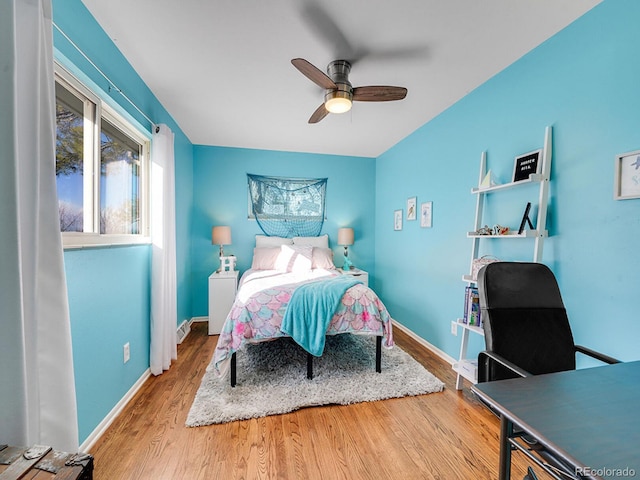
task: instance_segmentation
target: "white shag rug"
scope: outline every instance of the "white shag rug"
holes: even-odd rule
[[[382,373],[375,372],[375,337],[346,334],[327,336],[323,357],[313,357],[313,380],[306,379],[306,352],[289,338],[245,346],[237,354],[237,384],[235,388],[230,387],[229,375],[219,379],[215,374],[212,365],[208,366],[189,413],[186,424],[191,427],[208,425],[290,412],[303,407],[333,404],[348,404],[424,394],[443,391],[444,384],[404,351],[395,345],[392,349],[382,348]]]

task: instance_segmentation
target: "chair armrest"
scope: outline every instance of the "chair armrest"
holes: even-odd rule
[[[483,367],[482,357],[486,357],[496,362],[501,365],[510,370],[521,377],[525,377],[532,376],[530,373],[514,364],[503,357],[493,352],[487,351],[481,351],[478,356],[479,361],[478,364],[478,382],[482,383],[487,381],[485,373],[485,369]]]
[[[576,351],[584,354],[601,361],[605,363],[610,364],[621,363],[621,361],[609,356],[588,348],[580,345],[575,345]]]

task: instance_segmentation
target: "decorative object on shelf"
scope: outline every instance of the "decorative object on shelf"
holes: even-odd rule
[[[354,241],[354,232],[353,228],[348,228],[339,228],[338,233],[338,245],[344,246],[344,259],[343,270],[348,270],[352,267],[352,263],[348,257],[348,246],[353,245]]]
[[[493,235],[506,235],[509,233],[510,229],[509,227],[502,226],[498,224],[496,224],[493,228]]]
[[[614,199],[618,200],[640,198],[640,149],[632,152],[616,155],[615,164],[614,195]]]
[[[484,225],[486,226],[480,228],[473,233],[476,235],[492,235],[493,233],[493,231],[488,225]]]
[[[534,228],[532,223],[529,217],[529,213],[531,208],[531,202],[528,202],[526,206],[520,226],[518,232],[519,235],[523,233],[524,232],[525,224],[528,224],[529,228],[533,230]]]
[[[508,235],[510,231],[510,227],[507,227],[497,224],[491,228],[487,225],[486,225],[471,233],[472,236],[495,236]]]
[[[472,279],[474,282],[477,281],[477,276],[480,269],[486,265],[490,264],[490,263],[502,261],[500,259],[494,256],[490,255],[485,255],[478,258],[473,259],[472,264]]]
[[[515,158],[513,178],[513,182],[516,182],[528,179],[531,174],[539,173],[539,169],[541,165],[540,160],[542,156],[542,149],[538,150],[521,155]]]
[[[216,271],[220,272],[227,271],[234,271],[236,261],[235,256],[225,257],[223,247],[225,245],[231,245],[232,241],[231,232],[231,226],[214,226],[212,229],[212,244],[220,246],[219,255],[221,263],[220,268]]]
[[[394,231],[398,231],[402,230],[403,217],[403,213],[402,209],[398,210],[394,210]]]
[[[421,204],[421,228],[432,228],[432,201],[426,202]]]
[[[491,170],[489,170],[482,180],[479,186],[480,189],[483,189],[493,187],[499,185],[499,183],[495,178]]]
[[[416,207],[417,209],[417,197],[410,197],[407,201],[407,220],[409,221],[416,220],[417,216]]]

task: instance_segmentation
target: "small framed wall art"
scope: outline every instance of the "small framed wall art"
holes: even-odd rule
[[[421,217],[420,226],[423,228],[432,228],[432,202],[430,201],[421,204]]]
[[[540,149],[515,157],[513,178],[513,182],[527,180],[531,174],[540,173],[542,150]]]
[[[401,209],[399,210],[395,210],[394,213],[394,230],[397,231],[402,230],[403,220],[403,210]]]
[[[640,198],[640,149],[632,152],[616,155],[615,164],[614,195],[614,199],[617,200]]]
[[[410,197],[407,201],[407,220],[409,221],[416,220],[417,216],[416,207],[417,209],[417,197]]]

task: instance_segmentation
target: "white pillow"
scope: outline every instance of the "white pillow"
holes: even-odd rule
[[[256,247],[260,248],[261,247],[278,247],[282,245],[288,244],[289,245],[293,244],[293,240],[291,238],[287,238],[275,236],[256,235]]]
[[[299,273],[311,271],[312,261],[312,247],[308,245],[281,245],[281,250],[276,261],[276,269],[282,272],[290,272]]]
[[[262,247],[258,248],[254,248],[254,253],[251,268],[255,270],[271,270],[276,269],[276,262],[281,251],[281,247]]]
[[[293,245],[309,245],[313,247],[322,248],[329,248],[328,239],[328,234],[323,235],[315,237],[293,237]]]
[[[317,268],[322,269],[335,269],[335,266],[333,262],[333,251],[328,248],[323,248],[313,247],[312,252],[312,268],[315,269]]]

